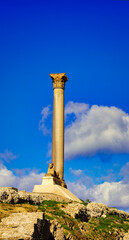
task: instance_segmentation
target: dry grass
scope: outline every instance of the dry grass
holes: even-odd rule
[[[1,220],[1,219],[8,216],[12,213],[16,213],[27,212],[41,212],[38,208],[38,206],[27,204],[29,203],[23,204],[12,204],[4,203],[0,203],[0,222]]]

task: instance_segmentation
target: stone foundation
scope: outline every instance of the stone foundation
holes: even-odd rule
[[[82,201],[78,198],[66,188],[61,186],[60,184],[58,185],[56,181],[57,181],[57,179],[51,176],[45,176],[47,177],[43,177],[43,181],[41,185],[35,185],[33,191],[33,192],[40,193],[50,193],[54,194],[70,199],[71,201],[75,201],[80,202]]]

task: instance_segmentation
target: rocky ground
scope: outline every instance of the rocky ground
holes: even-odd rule
[[[82,240],[86,239],[102,240],[106,239],[119,240],[125,240],[129,239],[129,213],[115,209],[116,208],[110,208],[103,204],[91,203],[87,204],[82,201],[82,204],[75,202],[71,202],[67,199],[63,199],[59,196],[50,194],[46,194],[28,193],[24,191],[19,191],[13,188],[0,188],[0,239],[17,240],[25,240],[29,239],[38,240],[42,239],[45,240],[73,240],[78,239]]]

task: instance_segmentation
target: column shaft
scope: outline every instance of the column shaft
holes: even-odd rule
[[[69,80],[68,79],[65,73],[58,73],[56,74],[50,74],[51,79],[52,78],[54,94],[53,109],[53,127],[52,146],[52,162],[54,166],[54,168],[59,177],[62,181],[62,186],[64,185],[66,188],[66,184],[65,184],[63,179],[64,169],[64,94],[65,82]]]
[[[53,124],[52,139],[52,163],[54,164],[54,168],[56,171],[56,155],[55,140],[55,102],[54,98],[55,98],[53,94]]]
[[[54,98],[53,115],[53,134],[52,151],[52,162],[54,163],[55,171],[59,174],[59,178],[62,179],[63,179],[64,165],[64,89],[59,88],[55,88],[54,91]]]

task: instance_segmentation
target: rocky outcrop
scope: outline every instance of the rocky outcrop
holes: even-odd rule
[[[99,203],[90,203],[87,205],[82,204],[84,203],[71,202],[67,199],[61,198],[61,196],[50,194],[34,193],[30,193],[23,191],[19,191],[15,188],[10,188],[4,187],[0,189],[0,202],[5,202],[1,204],[1,212],[0,233],[0,239],[16,240],[21,239],[27,240],[28,239],[37,240],[41,239],[46,240],[74,240],[79,239],[83,240],[88,239],[96,240],[101,239],[126,240],[129,240],[129,213],[113,208],[107,207],[106,205]],[[13,206],[13,203],[25,203],[40,204],[45,200],[55,200],[59,202],[50,201],[46,202],[40,206],[34,206],[30,205],[31,209],[31,213],[25,212],[22,209],[24,205],[17,204]],[[48,220],[44,218],[44,214],[41,212],[35,212],[38,211],[45,211],[47,219],[55,219],[53,220]],[[62,203],[62,199],[69,203]],[[16,213],[12,213],[12,207],[14,212]],[[7,215],[6,211],[10,211]],[[17,206],[20,208],[16,210]],[[32,212],[34,208],[34,212]],[[5,204],[10,203],[12,204]]]
[[[10,187],[0,187],[0,202],[15,203],[19,202],[18,201],[18,189]]]
[[[86,206],[87,212],[87,214],[91,217],[89,218],[105,217],[108,211],[108,207],[106,205],[99,203],[98,204],[93,202],[91,203],[90,203]]]
[[[115,208],[110,208],[103,204],[99,203],[93,203],[95,202],[90,203],[86,206],[82,205],[83,204],[72,202],[74,203],[70,203],[66,206],[67,207],[63,206],[62,210],[68,214],[72,217],[78,219],[79,219],[83,222],[88,222],[90,219],[91,218],[106,217],[106,214],[112,215],[116,215],[120,217],[125,219],[129,219],[129,213],[119,210]]]
[[[65,236],[63,230],[63,229],[59,223],[58,224],[57,220],[53,220],[51,221],[50,222],[50,233],[53,238],[53,239],[58,240],[65,240]]]
[[[0,187],[0,202],[12,203],[27,203],[25,202],[32,204],[37,204],[37,205],[41,204],[44,200],[49,200],[62,201],[71,202],[68,199],[61,196],[55,194],[51,194],[35,193],[31,193],[24,191],[18,191],[18,189],[17,188],[7,187]]]
[[[34,224],[36,224],[38,218],[44,220],[45,222],[43,213],[39,212],[37,213],[13,213],[8,217],[2,219],[0,225],[0,239],[10,239],[8,240],[15,239],[32,239],[32,236],[34,232]],[[45,226],[44,226],[45,228],[47,227]]]
[[[90,218],[89,214],[88,216],[86,205],[85,207],[83,204],[72,202],[74,203],[71,203],[65,206],[63,206],[62,210],[68,214],[72,217],[77,219],[81,219],[79,220],[83,221],[87,222]]]
[[[17,240],[21,239],[28,240],[50,240],[48,239],[55,240],[65,240],[65,236],[62,228],[60,224],[55,220],[50,220],[52,221],[47,220],[44,218],[44,214],[40,212],[41,213],[14,213],[9,216],[10,217],[4,218],[3,218],[0,224],[0,239]]]
[[[91,202],[93,203],[89,203],[86,207],[87,211],[87,214],[91,217],[89,218],[95,217],[93,218],[102,217],[106,217],[106,214],[112,215],[116,215],[122,218],[127,219],[129,218],[129,213],[125,212],[121,210],[115,209],[117,208],[112,208],[108,207],[105,205],[101,203],[97,203]]]

